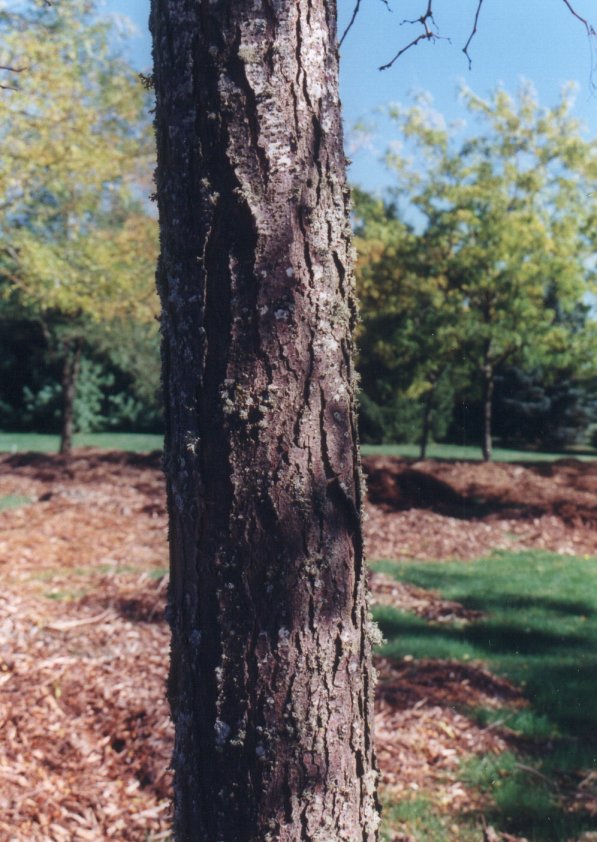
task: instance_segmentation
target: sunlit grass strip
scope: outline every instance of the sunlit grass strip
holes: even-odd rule
[[[564,458],[575,458],[585,461],[589,461],[597,458],[597,452],[591,454],[590,449],[577,452],[573,451],[548,453],[526,450],[517,450],[496,447],[493,451],[493,460],[501,462],[542,461],[553,461]],[[482,457],[480,446],[466,446],[446,444],[430,444],[427,450],[427,459],[441,459],[457,461],[481,461]],[[364,456],[394,456],[418,459],[419,455],[419,447],[415,444],[383,444],[379,445],[363,445],[361,449]]]
[[[74,447],[91,447],[109,450],[118,450],[132,452],[149,452],[162,449],[163,443],[163,437],[159,435],[128,433],[93,433],[74,435]],[[2,432],[0,436],[0,452],[22,453],[31,452],[57,453],[59,448],[59,436],[30,433],[10,433]]]
[[[134,452],[148,452],[162,449],[163,439],[162,435],[129,433],[92,433],[74,435],[74,447],[93,447],[104,449]],[[12,433],[0,432],[0,452],[36,452],[57,453],[59,448],[59,437],[55,435],[31,433]],[[494,460],[504,462],[535,461],[553,461],[563,458],[577,458],[583,460],[591,460],[597,458],[597,452],[593,455],[587,452],[551,453],[494,448]],[[433,444],[428,447],[428,458],[437,459],[477,461],[481,459],[480,448],[472,446]],[[420,449],[414,444],[362,445],[362,455],[398,456],[417,459]]]

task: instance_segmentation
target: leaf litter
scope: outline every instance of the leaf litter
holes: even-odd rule
[[[173,737],[165,695],[169,635],[164,619],[167,526],[159,454],[141,455],[80,450],[72,459],[38,454],[0,456],[0,496],[22,496],[35,502],[0,512],[0,562],[3,580],[0,607],[0,840],[15,842],[77,842],[111,840],[158,842],[169,838],[171,777],[168,769]],[[371,488],[366,529],[370,558],[472,558],[501,547],[538,547],[555,551],[597,554],[597,468],[572,460],[548,466],[483,465],[478,463],[409,462],[375,457],[365,460]],[[516,738],[504,725],[480,726],[462,711],[476,707],[525,706],[522,691],[476,663],[377,659],[376,737],[383,789],[393,799],[426,793],[447,813],[482,808],[481,795],[458,781],[459,764],[476,754],[502,753]],[[371,580],[374,601],[411,611],[432,622],[474,622],[477,613],[435,594],[376,573]],[[581,784],[592,791],[592,781]]]

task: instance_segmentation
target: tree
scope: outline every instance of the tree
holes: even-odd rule
[[[461,378],[462,362],[459,358],[460,344],[458,330],[459,298],[450,287],[442,268],[449,244],[419,234],[401,220],[394,204],[384,202],[358,190],[355,194],[355,243],[358,252],[357,277],[362,320],[359,335],[359,367],[365,400],[360,402],[367,412],[368,400],[388,408],[395,422],[387,425],[394,435],[402,433],[400,420],[403,416],[419,428],[420,458],[424,460],[432,427],[440,434],[447,429],[454,387]],[[434,410],[442,409],[434,419]]]
[[[176,730],[174,759],[176,798],[175,825],[179,838],[209,840],[373,839],[377,823],[371,733],[371,690],[360,520],[361,490],[353,406],[354,392],[350,336],[355,320],[351,276],[347,204],[338,102],[335,1],[299,0],[295,3],[152,0],[161,246],[158,281],[161,296],[166,424],[165,466],[169,492],[171,558],[170,619],[173,634],[170,694]]]
[[[147,99],[136,75],[110,48],[110,25],[96,19],[95,5],[85,0],[70,0],[57,6],[39,1],[18,14],[0,16],[0,45],[9,65],[23,69],[0,96],[0,280],[6,300],[42,323],[52,352],[63,359],[62,391],[63,397],[61,452],[68,453],[72,445],[74,397],[82,347],[98,323],[134,318],[150,324],[157,309],[150,280],[157,247],[157,227],[138,196],[137,183],[152,154],[147,129]]]
[[[583,382],[577,370],[565,369],[556,377],[546,377],[541,370],[527,372],[515,367],[508,367],[495,372],[494,427],[502,442],[518,445],[522,443],[534,445],[544,450],[561,449],[579,442],[580,437],[585,434],[594,411],[594,384]],[[591,399],[587,385],[593,394]]]
[[[176,836],[182,840],[374,840],[378,821],[372,741],[371,627],[366,605],[361,518],[362,483],[356,441],[351,333],[355,319],[348,202],[338,96],[335,3],[328,1],[290,3],[153,0],[151,19],[154,47],[158,163],[157,185],[161,238],[158,284],[162,302],[163,369],[166,415],[165,463],[170,517],[171,576],[169,598],[172,650],[169,692],[176,732],[174,755]]]
[[[161,433],[163,429],[159,387],[159,345],[154,327],[135,320],[119,320],[108,323],[87,322],[85,335],[81,337],[81,322],[75,324],[76,335],[81,339],[80,369],[73,406],[73,423],[75,431],[84,433],[116,430],[121,431]],[[57,337],[58,325],[53,321],[51,333],[35,314],[19,307],[12,310],[6,305],[0,308],[0,430],[60,433],[63,418],[62,379],[63,362]]]
[[[448,321],[457,316],[456,327],[462,351],[475,366],[482,391],[483,417],[483,454],[486,461],[492,457],[492,402],[496,368],[506,365],[546,366],[581,360],[588,343],[576,341],[579,335],[560,314],[572,312],[593,289],[595,273],[591,256],[594,250],[595,193],[593,188],[597,174],[597,154],[593,145],[583,139],[577,122],[570,116],[570,95],[565,93],[555,109],[541,109],[529,85],[522,88],[517,102],[500,89],[487,102],[466,89],[462,93],[470,112],[479,117],[480,128],[474,138],[455,136],[431,110],[427,101],[407,110],[394,109],[393,114],[406,138],[413,142],[420,166],[414,168],[403,153],[394,152],[387,158],[417,213],[423,218],[420,246],[436,256],[435,278],[444,277],[450,294],[459,296],[459,308],[444,311]]]

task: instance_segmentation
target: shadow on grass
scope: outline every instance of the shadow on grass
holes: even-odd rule
[[[521,835],[526,839],[538,842],[559,842],[577,840],[582,833],[595,829],[595,816],[580,804],[572,813],[563,802],[557,782],[540,772],[533,766],[527,765],[510,751],[497,756],[487,755],[470,761],[463,770],[462,775],[464,781],[491,796],[494,805],[483,814],[487,823],[504,831]]]
[[[592,618],[597,617],[597,604],[592,592],[583,583],[583,571],[576,573],[574,582],[574,557],[531,551],[518,554],[497,552],[489,558],[471,565],[443,563],[439,565],[431,563],[405,565],[396,566],[395,562],[378,562],[374,567],[392,575],[404,570],[406,580],[420,587],[440,590],[445,595],[462,603],[465,607],[493,614],[516,611],[562,614]],[[525,576],[518,591],[519,571],[512,570],[509,561],[520,557],[520,564],[533,564],[532,575],[537,577],[535,584]],[[507,563],[504,571],[497,570],[489,575],[496,580],[497,587],[487,587],[487,571],[481,571],[482,575],[478,578],[470,574],[476,564],[498,568],[504,559]],[[569,597],[563,594],[554,578],[554,574],[568,585]],[[597,568],[595,560],[584,558],[585,565]],[[547,577],[547,582],[541,580],[542,575]],[[553,570],[553,565],[557,565],[559,570]],[[579,591],[585,598],[579,599]],[[545,590],[546,583],[549,587],[549,592]],[[551,595],[556,590],[559,596]]]
[[[447,657],[452,649],[451,643],[462,644],[469,644],[474,648],[476,657],[484,657],[498,655],[546,654],[571,647],[588,651],[594,651],[590,641],[577,634],[564,635],[547,631],[540,631],[515,625],[511,626],[492,622],[477,622],[474,626],[452,627],[432,625],[422,621],[418,624],[410,623],[410,617],[393,612],[389,616],[380,611],[378,615],[378,623],[385,639],[404,638],[405,633],[412,633],[415,628],[417,637],[446,642]]]
[[[597,769],[597,569],[594,559],[564,558],[544,553],[522,553],[495,557],[468,564],[404,564],[393,568],[400,578],[422,587],[433,587],[447,597],[484,612],[484,619],[467,625],[429,623],[420,618],[382,605],[375,614],[386,641],[382,654],[395,658],[411,657],[414,670],[418,659],[445,659],[469,662],[481,661],[495,674],[505,676],[520,686],[529,702],[527,727],[519,716],[519,740],[511,730],[514,754],[479,757],[463,770],[463,780],[489,793],[494,804],[486,820],[495,827],[540,842],[576,841],[582,831],[597,830],[597,786],[590,771]],[[466,708],[461,692],[453,704]],[[496,700],[506,719],[510,711]],[[391,572],[391,565],[383,565],[384,572]]]
[[[546,631],[526,631],[519,627],[493,623],[481,623],[461,628],[434,626],[423,621],[395,613],[390,614],[387,610],[376,615],[383,636],[388,642],[383,651],[390,657],[412,656],[416,658],[439,658],[463,660],[483,660],[493,669],[509,677],[524,687],[526,695],[538,714],[548,716],[560,734],[584,741],[588,740],[597,747],[597,706],[595,702],[597,691],[597,652],[594,642],[577,634],[563,635]]]

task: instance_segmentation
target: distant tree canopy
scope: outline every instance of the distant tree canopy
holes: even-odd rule
[[[597,336],[589,304],[595,289],[594,235],[597,210],[597,147],[583,137],[580,126],[570,113],[571,93],[565,92],[556,108],[542,109],[529,86],[523,86],[515,100],[500,88],[486,101],[465,88],[461,94],[474,123],[474,135],[447,125],[424,98],[411,107],[390,109],[403,140],[393,146],[386,159],[395,183],[391,204],[357,193],[355,214],[363,315],[361,362],[366,405],[420,401],[422,450],[429,434],[433,408],[458,393],[481,405],[481,441],[485,459],[491,458],[493,398],[497,375],[515,366],[554,388],[559,374],[578,383],[593,375]]]
[[[119,360],[134,356],[125,349],[132,332],[114,326],[136,324],[136,339],[146,347],[139,333],[156,335],[155,318],[158,309],[153,280],[157,248],[157,226],[146,205],[153,154],[147,95],[134,71],[113,51],[114,35],[108,22],[98,19],[96,4],[87,0],[68,0],[57,5],[37,2],[18,7],[20,12],[0,14],[0,64],[14,69],[3,77],[0,106],[0,315],[5,325],[26,321],[39,323],[38,346],[46,349],[45,373],[36,367],[37,384],[30,384],[10,406],[26,422],[37,390],[39,411],[47,402],[49,415],[58,411],[72,427],[76,376],[80,369],[89,386],[92,368],[105,385],[114,379]],[[157,372],[157,354],[144,355],[149,369]],[[80,362],[85,349],[104,360]],[[61,390],[64,399],[62,411],[51,408]],[[10,344],[10,328],[5,327],[5,343]],[[63,440],[73,432],[63,428]]]

